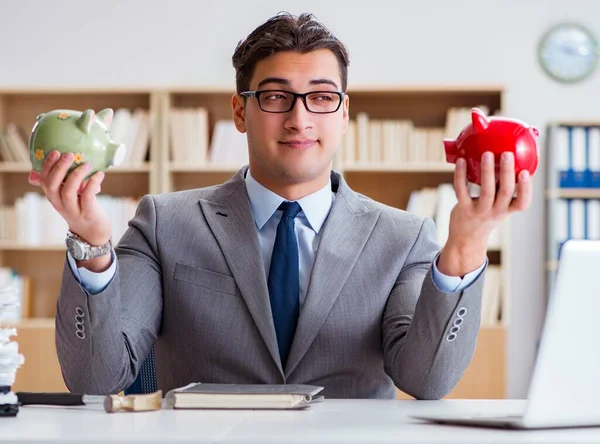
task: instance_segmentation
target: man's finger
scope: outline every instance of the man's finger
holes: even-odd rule
[[[61,191],[61,195],[64,207],[71,214],[79,214],[80,210],[79,205],[79,201],[78,190],[84,178],[89,172],[91,168],[91,164],[87,162],[75,168],[64,183]]]
[[[528,170],[522,170],[519,174],[517,186],[517,198],[513,200],[509,207],[509,212],[523,211],[529,208],[532,198],[532,184],[530,175]]]
[[[460,205],[471,205],[471,198],[468,190],[467,183],[467,172],[466,161],[463,157],[456,160],[456,166],[454,176],[454,188],[457,199]]]
[[[494,205],[498,213],[504,213],[510,205],[512,201],[516,186],[515,181],[514,156],[512,152],[505,152],[501,154],[499,186]]]
[[[41,177],[39,172],[32,170],[29,175],[28,180],[29,184],[36,186],[40,186],[41,184]]]
[[[74,157],[72,153],[66,153],[61,156],[59,160],[54,163],[50,171],[46,173],[43,169],[42,175],[42,179],[46,186],[46,193],[56,199],[59,195],[60,189],[70,167],[72,166]]]
[[[54,167],[56,163],[61,157],[61,153],[56,150],[52,150],[47,156],[42,166],[40,173],[40,178],[42,182],[45,182],[48,176]]]
[[[94,211],[97,203],[96,195],[100,192],[101,188],[101,184],[104,178],[104,172],[99,171],[94,174],[91,177],[88,181],[80,197],[81,209],[83,213],[89,213]]]
[[[481,159],[481,182],[480,193],[478,201],[478,208],[481,208],[485,210],[491,209],[494,203],[496,192],[496,186],[495,167],[494,154],[490,152],[484,152]]]

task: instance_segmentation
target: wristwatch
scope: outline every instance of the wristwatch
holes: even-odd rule
[[[68,230],[66,240],[67,250],[75,260],[88,260],[108,254],[111,250],[112,246],[111,240],[104,244],[97,246],[93,246],[74,233]]]

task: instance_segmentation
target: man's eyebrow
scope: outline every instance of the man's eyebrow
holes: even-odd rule
[[[321,85],[325,84],[333,86],[337,89],[338,89],[338,85],[333,81],[329,79],[323,78],[319,78],[321,79],[315,79],[310,81],[310,85]]]
[[[257,88],[259,88],[264,85],[270,83],[274,83],[282,85],[289,85],[289,81],[287,79],[276,77],[267,77],[259,82],[257,86]]]
[[[264,85],[269,83],[273,83],[286,86],[289,86],[290,83],[288,79],[277,77],[268,77],[258,82],[257,89]],[[310,85],[323,85],[325,84],[330,85],[338,89],[338,85],[333,81],[329,79],[323,78],[317,78],[319,79],[314,79],[309,82]]]

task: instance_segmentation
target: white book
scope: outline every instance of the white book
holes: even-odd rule
[[[343,165],[355,165],[357,157],[356,148],[356,143],[357,139],[356,134],[356,120],[349,120],[346,132],[342,139],[342,145],[341,150],[342,154],[341,158],[342,158]]]
[[[359,112],[356,116],[357,131],[358,141],[357,148],[358,146],[358,162],[366,164],[370,161],[369,151],[370,153],[369,140],[369,116],[364,112]]]
[[[586,202],[587,206],[587,216],[588,238],[591,239],[596,240],[600,239],[600,200],[596,199],[591,199]]]
[[[550,156],[549,161],[551,163],[549,170],[549,183],[554,187],[559,187],[561,180],[565,180],[570,167],[569,144],[569,133],[566,127],[554,126],[550,130]]]
[[[579,183],[583,184],[586,174],[587,163],[586,158],[586,129],[583,127],[572,127],[572,134],[571,146],[572,152],[572,167],[574,179]]]
[[[585,201],[582,199],[572,199],[570,205],[571,229],[570,238],[575,239],[585,239]]]
[[[435,218],[437,234],[437,242],[439,246],[443,247],[447,242],[449,235],[450,213],[458,201],[454,189],[453,185],[448,183],[449,184],[440,184],[437,189],[437,201]]]
[[[558,248],[560,244],[567,240],[569,235],[568,231],[569,217],[569,206],[568,201],[563,199],[556,199],[552,207],[553,214],[551,216],[554,226],[553,233],[551,233],[551,240],[553,244],[553,251],[552,258],[558,258]]]
[[[587,130],[589,131],[588,136],[589,159],[589,163],[588,167],[592,175],[592,183],[594,187],[600,187],[600,127],[591,127]]]

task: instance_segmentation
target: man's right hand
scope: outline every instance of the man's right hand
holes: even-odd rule
[[[101,190],[101,184],[104,178],[104,172],[97,172],[84,182],[84,178],[88,175],[92,165],[86,162],[74,170],[65,181],[65,176],[72,165],[74,157],[72,153],[66,153],[62,155],[57,151],[51,151],[44,163],[41,172],[31,171],[28,179],[30,184],[41,187],[50,203],[65,220],[70,230],[92,245],[102,245],[110,240],[111,232],[110,220],[98,203],[96,196]],[[79,261],[77,266],[83,266],[92,271],[100,272],[105,270],[111,265],[111,254],[87,261]]]

